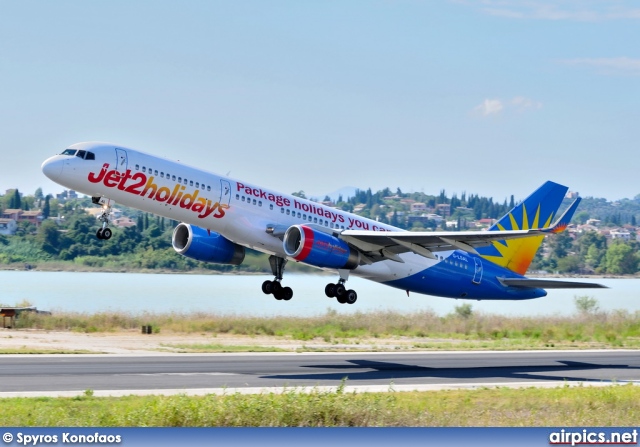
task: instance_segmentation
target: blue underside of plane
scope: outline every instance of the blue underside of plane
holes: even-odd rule
[[[490,262],[484,261],[479,257],[458,251],[452,255],[435,265],[420,272],[402,279],[387,282],[383,284],[396,288],[416,293],[454,298],[485,300],[521,300],[538,298],[546,296],[547,292],[543,289],[537,288],[526,288],[508,287],[501,284],[498,278],[521,278],[523,277]],[[457,261],[456,256],[467,260],[467,263]]]

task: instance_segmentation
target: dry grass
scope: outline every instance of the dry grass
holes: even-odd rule
[[[578,314],[570,317],[511,317],[478,313],[465,317],[454,313],[443,317],[431,312],[418,312],[406,314],[389,311],[366,312],[344,315],[329,309],[325,314],[313,317],[254,317],[219,315],[211,313],[165,314],[144,313],[135,315],[105,312],[90,314],[66,312],[53,315],[23,314],[17,322],[17,328],[78,331],[86,333],[137,330],[143,325],[152,325],[155,331],[170,333],[229,334],[252,336],[280,336],[302,341],[320,338],[326,341],[406,337],[417,339],[414,347],[425,349],[459,349],[463,347],[485,349],[500,349],[606,347],[640,347],[640,312],[621,311]]]

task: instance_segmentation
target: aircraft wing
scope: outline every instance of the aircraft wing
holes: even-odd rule
[[[388,232],[352,230],[345,230],[339,233],[339,238],[357,248],[364,257],[366,262],[375,262],[388,259],[400,262],[404,261],[397,255],[407,252],[413,252],[428,258],[436,259],[434,252],[453,250],[458,249],[472,253],[477,254],[476,247],[489,246],[492,242],[510,239],[532,237],[561,232],[566,228],[580,200],[578,197],[553,225],[547,228],[494,231],[430,232],[412,232],[408,231]]]

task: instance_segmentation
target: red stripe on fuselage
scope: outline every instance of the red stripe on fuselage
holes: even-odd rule
[[[304,233],[304,238],[303,247],[299,255],[295,259],[299,261],[302,261],[307,258],[311,251],[313,244],[314,240],[314,236],[313,231],[309,228],[303,225],[300,226],[300,227]]]

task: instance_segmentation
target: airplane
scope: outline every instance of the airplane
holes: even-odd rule
[[[455,231],[411,232],[298,197],[282,193],[126,147],[102,142],[83,142],[74,144],[42,163],[42,172],[54,182],[92,197],[93,203],[102,205],[96,237],[105,240],[111,239],[112,206],[116,203],[179,221],[172,235],[172,245],[177,253],[199,261],[235,265],[242,264],[247,247],[267,254],[274,279],[262,282],[262,292],[279,300],[291,300],[294,290],[282,284],[286,262],[294,261],[337,273],[339,279],[326,285],[324,294],[342,304],[354,304],[358,293],[345,285],[351,274],[405,291],[458,299],[493,300],[518,300],[545,297],[549,288],[599,288],[604,286],[592,283],[526,278],[525,274],[545,236],[565,230],[580,202],[578,197],[558,219],[554,219],[568,188],[549,180],[485,231]]]

